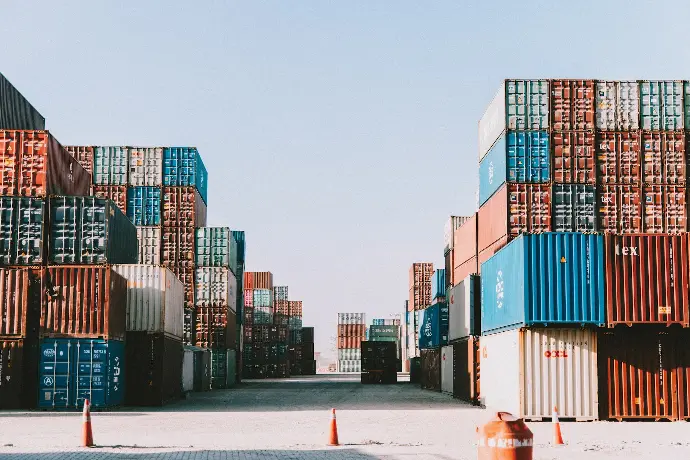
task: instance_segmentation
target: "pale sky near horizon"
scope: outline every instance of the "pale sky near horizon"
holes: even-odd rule
[[[277,285],[289,284],[291,298],[304,300],[304,323],[316,327],[316,351],[327,351],[335,329],[337,312],[366,312],[368,320],[402,312],[407,293],[408,269],[413,261],[431,261],[443,267],[443,226],[450,214],[465,215],[474,212],[477,181],[477,123],[503,78],[531,78],[690,79],[686,32],[690,8],[682,1],[474,1],[349,0],[345,1],[219,1],[21,2],[5,0],[0,28],[0,69],[47,118],[47,126],[64,145],[197,145],[209,171],[209,226],[226,226],[247,231],[248,271],[273,271]]]

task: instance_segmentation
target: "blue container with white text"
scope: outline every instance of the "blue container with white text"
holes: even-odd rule
[[[435,299],[446,296],[445,269],[437,269],[432,275],[431,279],[432,299]]]
[[[436,348],[448,344],[449,320],[449,311],[448,304],[444,302],[432,305],[425,309],[417,311],[417,317],[419,344],[420,349]]]
[[[208,174],[205,166],[196,147],[170,147],[163,150],[163,182],[164,186],[191,186],[196,188],[204,202],[208,205],[207,192],[208,194]]]

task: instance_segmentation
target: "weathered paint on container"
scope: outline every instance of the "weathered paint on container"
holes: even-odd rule
[[[428,349],[420,350],[420,380],[421,388],[439,392],[441,391],[441,348],[436,348],[434,349]]]
[[[127,213],[127,185],[93,185],[93,194],[97,197],[112,200],[116,204],[123,214]]]
[[[207,215],[207,207],[201,198],[198,191],[193,187],[163,187],[163,226],[168,227],[181,227],[185,226],[194,227],[202,227],[206,225]]]
[[[639,122],[640,116],[639,107],[640,99],[638,82],[634,81],[597,81],[596,86],[596,126],[598,130],[619,131],[633,131],[639,129]]]
[[[620,185],[603,185],[598,188],[598,231],[604,233],[622,234],[641,233],[643,218],[642,211],[643,207],[642,196],[642,190],[640,186]]]
[[[578,184],[554,184],[552,190],[553,212],[552,220],[553,226],[553,230],[557,232],[572,232],[593,233],[597,231],[596,194],[596,189],[594,186]]]
[[[201,267],[196,269],[195,280],[195,307],[223,307],[228,308],[231,312],[236,312],[236,296],[237,282],[235,276],[229,268],[215,267]],[[258,306],[262,305],[254,303]]]
[[[195,345],[204,348],[235,348],[236,323],[235,314],[227,309],[227,307],[200,307],[196,309],[196,341]]]
[[[454,349],[452,345],[442,347],[441,352],[441,392],[453,395],[454,381],[454,364],[453,351]]]
[[[161,263],[162,242],[161,227],[137,227],[138,249],[138,263],[148,265],[160,265]]]
[[[504,248],[482,265],[481,286],[481,319],[482,335],[517,328],[521,326],[579,324],[601,325],[605,324],[604,279],[604,242],[602,236],[574,233],[548,233],[540,235],[522,235]]]
[[[453,343],[454,379],[453,397],[475,404],[479,404],[480,394],[480,360],[479,337],[472,336]]]
[[[35,407],[36,403],[38,355],[38,345],[34,338],[30,339],[21,339],[17,338],[10,340],[3,336],[0,340],[0,409],[4,410],[11,409],[31,409]]]
[[[91,175],[93,171],[94,146],[64,146],[68,153],[77,160],[84,169]]]
[[[163,148],[157,147],[133,147],[129,149],[129,186],[162,186],[163,164]]]
[[[125,401],[127,405],[138,406],[161,406],[169,402],[177,400],[181,396],[182,382],[183,346],[180,340],[169,337],[159,333],[152,333],[137,331],[128,331],[125,348],[126,382]]]
[[[688,249],[688,235],[629,235],[623,236],[605,235],[605,253],[607,322],[610,328],[620,323],[630,325],[640,323],[680,324],[686,327],[690,326],[690,317],[688,293],[689,286]]]
[[[549,133],[545,131],[506,131],[479,164],[479,202],[481,207],[505,182],[526,183],[548,183],[551,179],[551,173],[550,169],[551,157]]]
[[[237,255],[237,243],[233,237],[229,228],[225,227],[202,227],[196,229],[196,250],[195,257],[196,265],[200,267],[226,267],[231,269],[233,273],[238,274]]]
[[[48,338],[62,337],[81,338],[98,338],[124,341],[126,328],[126,295],[127,281],[110,267],[96,266],[59,266],[46,268],[43,282],[46,294],[43,298],[40,328],[40,336]]]
[[[444,227],[444,253],[450,250],[454,247],[454,235],[455,231],[467,221],[471,217],[450,216]]]
[[[208,174],[205,166],[196,147],[170,147],[163,150],[163,186],[192,186],[197,189],[204,203],[208,204],[208,198],[207,194],[208,186]]]
[[[418,333],[419,337],[419,349],[437,348],[448,343],[449,316],[448,303],[437,303],[417,312],[418,317],[417,322],[419,329]]]
[[[127,216],[135,226],[160,226],[162,222],[161,215],[162,202],[161,199],[161,187],[129,187],[127,190]]]
[[[453,248],[452,250],[454,262],[454,267],[460,265],[477,256],[478,214],[474,213],[473,215],[466,219],[466,221],[453,232]]]
[[[129,170],[130,148],[122,146],[98,146],[94,149],[93,172],[93,185],[116,185],[125,186],[129,184],[128,175]]]
[[[13,196],[47,197],[53,195],[71,195],[84,196],[89,194],[91,183],[91,176],[64,148],[48,131],[32,131],[0,130],[0,195]]]
[[[4,339],[36,338],[38,332],[41,303],[41,270],[10,268],[0,268],[0,336]]]
[[[665,131],[684,130],[684,124],[683,81],[642,81],[639,83],[640,101],[640,109],[641,129],[646,130]]]
[[[179,266],[175,267],[170,267],[173,272],[183,284],[185,292],[185,309],[194,309],[194,287],[195,271],[193,267],[185,266]]]
[[[550,80],[550,89],[551,93],[550,102],[551,126],[554,131],[568,131],[572,130],[593,131],[595,127],[595,85],[594,80],[557,80]]]
[[[152,333],[160,333],[180,341],[183,336],[184,287],[181,282],[170,269],[161,266],[141,265],[114,265],[113,269],[127,281],[126,303],[127,325],[127,331],[140,331]]]
[[[0,197],[0,265],[25,266],[40,265],[45,262],[45,233],[47,225],[45,221],[45,202],[42,198],[19,197]]]
[[[598,184],[633,185],[640,185],[642,177],[642,161],[639,132],[618,132],[602,131],[597,133],[596,144],[596,150],[599,180]]]
[[[264,289],[273,290],[273,274],[270,272],[244,272],[244,289]]]
[[[505,130],[549,130],[549,82],[545,80],[505,80],[501,85],[497,93],[479,122],[479,159],[480,162]]]
[[[581,421],[599,419],[598,393],[597,336],[596,330],[568,328],[537,328],[533,329],[518,329],[480,337],[481,357],[481,403],[488,408],[509,412],[515,416],[529,420],[551,419],[554,405],[558,408],[559,417]]]
[[[124,264],[137,262],[138,242],[135,227],[112,201],[106,199],[91,197],[54,196],[49,199],[49,209],[50,235],[48,243],[48,259],[50,264]]]
[[[445,270],[446,269],[437,269],[434,273],[431,278],[432,294],[432,299],[442,298],[446,296]]]
[[[179,268],[193,269],[195,265],[194,263],[195,247],[195,230],[192,226],[178,227],[170,227],[164,226],[162,230],[162,251],[161,258],[163,264],[170,267],[174,271]]]
[[[117,406],[122,404],[124,398],[126,377],[124,341],[109,340],[65,338],[59,339],[46,338],[40,342],[40,354],[38,405],[39,409],[66,409],[83,410],[84,399],[89,399],[92,407],[96,408]]]
[[[686,200],[687,190],[685,186],[653,186],[649,185],[642,188],[643,198],[643,231],[646,233],[660,233],[675,234],[687,232],[687,207]]]
[[[593,132],[578,132],[570,131],[554,133],[551,136],[553,163],[554,163],[553,178],[556,183],[568,183],[587,184],[594,185],[596,181],[595,136]]]
[[[19,91],[16,87],[13,86],[5,76],[0,73],[0,129],[31,130],[45,130],[45,119]]]
[[[643,183],[659,185],[686,185],[687,165],[685,146],[685,134],[681,132],[643,132],[641,141],[643,168]]]
[[[450,289],[447,296],[449,308],[449,341],[452,341],[476,335],[480,335],[481,331],[481,319],[480,296],[481,289],[479,276],[475,275],[469,275],[457,285]]]

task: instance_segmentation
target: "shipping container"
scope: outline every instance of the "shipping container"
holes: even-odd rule
[[[554,131],[569,131],[573,130],[586,131],[593,131],[595,127],[595,80],[550,80],[550,87],[551,93],[550,102],[551,126]]]
[[[238,274],[237,251],[237,244],[231,233],[230,229],[226,227],[202,227],[196,229],[196,249],[195,258],[197,266],[206,267],[229,267],[236,276]]]
[[[421,388],[441,392],[441,350],[439,347],[434,349],[426,349],[420,350],[420,378]]]
[[[460,283],[449,290],[448,298],[449,316],[449,331],[448,340],[452,341],[481,334],[480,281],[479,275],[467,275]]]
[[[187,353],[191,353],[193,362],[192,369],[193,375],[192,379],[193,383],[193,392],[210,391],[211,356],[209,350],[194,346],[184,345],[185,357],[187,359]]]
[[[136,263],[138,259],[138,241],[135,227],[112,201],[106,199],[91,197],[64,197],[57,196],[49,198],[49,210],[50,234],[48,244],[49,264],[127,264]]]
[[[183,346],[182,376],[182,393],[185,395],[190,392],[194,391],[194,352],[187,346]]]
[[[274,289],[274,301],[285,301],[285,302],[289,300],[288,287],[289,286],[275,286]]]
[[[93,188],[93,195],[99,198],[109,199],[113,201],[122,212],[123,214],[127,214],[127,186],[123,185],[95,185]]]
[[[451,216],[444,226],[444,254],[446,253],[454,247],[454,237],[455,231],[463,225],[471,217]]]
[[[390,337],[397,338],[399,335],[399,326],[393,325],[371,325],[367,331],[370,337],[374,338],[385,337]]]
[[[226,349],[210,349],[211,359],[211,373],[210,382],[212,390],[222,389],[226,389],[227,387],[228,372],[227,363],[228,358]]]
[[[446,290],[455,284],[454,279],[454,249],[449,249],[444,254],[444,258],[445,278]]]
[[[361,345],[361,364],[362,372],[379,371],[390,372],[395,373],[397,368],[397,351],[394,343],[390,342],[382,342],[364,341]]]
[[[184,286],[171,270],[165,267],[145,265],[116,265],[112,268],[127,281],[127,295],[126,299],[127,307],[127,331],[140,331],[154,333],[162,333],[166,336],[179,340],[183,337]]]
[[[341,361],[337,361],[337,372],[344,373],[361,373],[361,361],[343,360]]]
[[[507,131],[496,143],[480,163],[479,168],[479,202],[481,207],[505,182],[524,183],[548,183],[551,179],[550,165],[551,157],[549,132],[543,131]]]
[[[563,132],[553,133],[551,137],[551,142],[553,150],[552,154],[554,165],[553,178],[556,183],[573,183],[594,185],[596,182],[595,137],[593,132]]]
[[[45,119],[21,93],[9,81],[5,76],[0,73],[0,129],[27,130],[45,130]]]
[[[337,335],[340,337],[364,337],[366,330],[366,325],[362,324],[339,324],[337,328]]]
[[[641,81],[639,85],[640,99],[640,109],[641,129],[646,130],[664,131],[683,130],[684,124],[683,81]]]
[[[162,232],[162,263],[172,269],[178,275],[178,270],[183,269],[191,270],[193,277],[195,246],[195,232],[193,227],[163,227]]]
[[[634,131],[639,129],[639,122],[640,116],[639,107],[640,99],[638,82],[634,81],[597,81],[596,86],[596,126],[598,130],[619,131]]]
[[[161,187],[139,186],[136,187],[129,187],[127,190],[127,216],[135,226],[161,226]]]
[[[337,337],[337,348],[339,349],[348,348],[346,349],[354,348],[358,348],[361,346],[361,342],[365,340],[365,336],[358,337],[349,336],[345,337]],[[290,342],[293,343],[301,343],[301,339],[299,342]]]
[[[40,343],[40,354],[38,402],[39,409],[67,409],[82,410],[85,399],[89,399],[92,408],[112,407],[121,405],[124,399],[126,376],[125,345],[123,341],[111,340],[65,338],[61,339],[45,338]]]
[[[289,313],[290,317],[303,317],[303,301],[289,301]],[[364,313],[361,317],[362,324],[364,324]]]
[[[454,364],[453,351],[454,349],[452,345],[448,345],[441,348],[441,391],[444,393],[453,394],[454,386]]]
[[[129,148],[118,146],[104,146],[94,148],[93,163],[93,181],[94,185],[129,185]]]
[[[449,316],[448,303],[437,303],[417,312],[418,316],[417,325],[418,323],[419,348],[422,349],[439,347],[448,343]]]
[[[338,361],[357,361],[362,359],[362,347],[358,348],[340,348],[336,351],[338,351]]]
[[[163,163],[163,148],[157,147],[131,147],[129,150],[129,186],[153,186],[158,187],[162,185]]]
[[[480,400],[480,358],[479,337],[472,336],[453,343],[453,350],[454,371],[453,390],[453,397],[474,404],[478,404]]]
[[[274,300],[274,313],[277,314],[283,315],[287,318],[289,315],[289,301],[285,300]],[[253,306],[253,293],[250,300],[250,306]],[[252,292],[251,290],[247,292]]]
[[[235,348],[236,321],[234,313],[230,312],[225,307],[205,307],[196,309],[196,338],[195,345],[204,348]]]
[[[162,241],[161,228],[153,227],[137,227],[138,251],[138,263],[148,265],[160,265],[161,263]]]
[[[64,148],[48,131],[28,131],[0,130],[0,195],[11,196],[47,197],[53,195],[68,195],[85,196],[89,194],[91,183],[91,176]]]
[[[413,263],[410,268],[409,275],[409,286],[418,286],[424,284],[429,283],[431,277],[434,271],[433,263]]]
[[[127,281],[111,267],[77,266],[61,266],[46,268],[43,282],[46,294],[42,301],[40,335],[45,338],[67,337],[74,338],[96,338],[116,340],[124,340],[126,328],[126,307]]]
[[[445,269],[437,269],[431,277],[432,299],[445,298],[446,294]]]
[[[43,264],[45,251],[44,245],[46,225],[45,219],[45,202],[42,198],[19,197],[0,197],[0,265],[26,266],[39,265]]]
[[[197,189],[204,203],[208,204],[207,189],[208,191],[208,174],[205,166],[196,147],[170,147],[163,150],[163,182],[164,186],[180,186],[184,187],[191,186]]]
[[[642,132],[642,140],[643,182],[647,184],[664,185],[686,185],[687,165],[685,146],[685,134],[681,132]]]
[[[195,304],[197,308],[202,307],[224,307],[236,313],[236,295],[237,283],[234,275],[229,268],[209,267],[196,268],[195,283]]]
[[[546,325],[585,324],[599,326],[604,324],[604,242],[602,236],[573,233],[549,233],[538,235],[524,234],[509,244],[482,265],[481,286],[481,321],[482,335],[520,327],[524,325]]]
[[[599,179],[599,184],[631,185],[640,185],[642,178],[640,136],[639,132],[618,132],[602,131],[597,133],[596,150]]]
[[[599,231],[605,233],[642,233],[642,190],[640,186],[626,185],[605,185],[599,187],[597,195],[599,202],[598,216],[599,221],[598,226]]]
[[[37,380],[36,370],[38,366],[38,346],[34,339],[16,339],[9,340],[5,336],[0,341],[0,410],[17,409],[33,409],[36,404]]]
[[[237,252],[239,266],[244,264],[246,253],[246,239],[244,231],[232,230],[231,232],[237,244]]]
[[[23,338],[36,339],[38,333],[42,294],[41,289],[41,270],[8,268],[0,268],[0,336],[4,339],[19,339]]]
[[[244,275],[244,289],[262,289],[273,290],[273,274],[270,272],[246,272]]]
[[[596,189],[594,186],[578,184],[554,184],[552,189],[553,211],[552,219],[553,225],[553,230],[559,232],[570,232],[593,233],[597,231],[596,204]]]
[[[505,80],[501,85],[497,93],[483,115],[479,122],[479,160],[481,161],[497,140],[506,130],[549,130],[549,82],[545,80]]]
[[[185,307],[184,311],[183,326],[183,343],[186,345],[193,345],[196,339],[196,312],[193,308],[189,308]]]
[[[477,256],[478,213],[475,213],[470,217],[459,227],[453,232],[453,254],[454,264],[453,268],[460,265]]]
[[[207,218],[207,206],[201,198],[198,191],[193,187],[163,187],[163,226],[168,227],[205,227]]]
[[[453,271],[452,284],[457,285],[459,281],[464,279],[469,275],[478,273],[479,269],[478,261],[481,260],[475,257],[460,265],[455,267]],[[493,252],[490,253],[493,255]],[[505,243],[502,244],[505,245]]]
[[[272,291],[267,289],[253,289],[253,307],[271,307],[273,304],[273,298]]]
[[[605,256],[607,321],[609,328],[619,324],[631,325],[638,323],[680,324],[684,327],[690,326],[690,319],[688,292],[689,285],[688,260],[688,235],[631,235],[621,236],[607,235],[604,239]]]
[[[77,160],[82,167],[90,174],[94,173],[93,172],[94,146],[64,146],[68,153]]]
[[[126,372],[127,378],[126,382],[125,401],[127,405],[138,406],[161,406],[169,402],[179,399],[182,386],[183,345],[179,339],[172,338],[160,333],[151,333],[139,331],[128,331],[126,336],[125,357]]]
[[[527,420],[551,419],[554,406],[558,408],[560,418],[580,421],[597,420],[599,415],[598,400],[597,334],[595,330],[570,328],[536,328],[532,329],[517,329],[481,337],[481,403],[489,409],[504,411]]]
[[[685,186],[657,186],[650,185],[642,187],[643,199],[643,229],[645,233],[662,233],[675,234],[687,232],[687,209],[686,198],[687,190]]]
[[[303,342],[306,344],[310,343],[313,344],[314,342],[314,327],[302,327]]]

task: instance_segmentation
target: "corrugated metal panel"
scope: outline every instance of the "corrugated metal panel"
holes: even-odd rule
[[[476,257],[460,265],[455,267],[453,271],[453,279],[456,286],[462,280],[468,276],[479,272],[479,268],[478,263],[479,259]],[[493,255],[493,252],[490,254]]]
[[[224,307],[201,307],[196,309],[196,346],[207,348],[229,348],[235,346],[234,339],[236,326],[233,322],[229,321],[230,312]]]
[[[182,389],[183,393],[191,392],[194,388],[194,352],[185,345],[184,350],[182,365]]]
[[[501,249],[509,242],[508,236],[506,235],[498,241],[484,250],[479,253],[477,261],[477,268],[478,268],[476,273],[481,274],[482,265]],[[466,274],[468,275],[472,273],[471,272]]]
[[[180,266],[169,267],[183,284],[185,292],[185,309],[194,309],[194,289],[195,271],[193,266],[180,265]]]
[[[453,397],[475,404],[479,403],[480,393],[480,360],[479,337],[469,337],[453,344],[454,380]]]
[[[0,72],[0,129],[45,130],[45,119],[17,89]]]
[[[596,232],[597,228],[596,209],[596,188],[593,186],[577,184],[554,184],[552,189],[553,201],[553,230],[559,232],[574,232],[591,233]]]
[[[234,312],[236,307],[235,302],[236,296],[232,286],[237,284],[231,281],[235,279],[234,275],[228,268],[214,267],[204,267],[196,269],[195,290],[196,288],[195,303],[196,307],[222,307],[229,308]]]
[[[0,409],[4,410],[11,409],[30,409],[35,408],[36,402],[37,380],[36,370],[38,366],[38,349],[37,342],[31,339],[27,340],[19,339],[7,340],[5,336],[0,341]]]
[[[208,203],[207,191],[208,181],[208,173],[196,147],[172,147],[170,148],[165,148],[163,154],[164,161],[163,166],[163,184],[166,186],[192,186],[197,189],[204,203]]]
[[[432,299],[435,299],[446,296],[445,270],[446,269],[437,269],[432,276],[431,280],[432,292]]]
[[[639,106],[640,100],[638,83],[635,81],[597,81],[596,88],[596,125],[598,130],[607,130],[612,131],[616,130],[625,131],[635,130],[639,129]]]
[[[449,304],[449,341],[461,339],[473,335],[479,335],[481,331],[480,287],[479,276],[473,275],[469,275],[456,286],[450,289],[447,297]]]
[[[444,227],[444,253],[453,248],[454,246],[454,234],[456,229],[463,225],[463,224],[472,217],[451,216]]]
[[[44,263],[44,253],[45,231],[47,226],[44,222],[45,203],[43,199],[23,197],[0,197],[0,264],[9,265],[40,265]]]
[[[244,272],[244,289],[264,289],[273,290],[273,274],[270,272]]]
[[[116,204],[123,214],[127,214],[127,186],[95,185],[93,188],[93,195],[100,198],[110,199]]]
[[[685,186],[643,186],[643,200],[644,226],[643,228],[646,233],[667,233],[672,234],[687,232],[687,214],[686,197],[687,191]]]
[[[540,235],[523,235],[508,245],[482,265],[481,288],[482,334],[495,332],[527,325],[544,324],[604,324],[604,267],[603,240],[601,236],[572,233],[549,233]]]
[[[678,390],[677,388],[679,412],[679,419],[684,420],[690,419],[690,330],[686,329],[673,334],[675,357],[677,369]],[[662,351],[662,362],[664,361],[663,350]]]
[[[41,300],[41,270],[0,268],[0,337],[5,339],[33,337],[37,334],[39,323]]]
[[[428,349],[420,350],[420,363],[421,369],[420,380],[421,388],[441,392],[441,351],[440,347],[435,349]]]
[[[595,126],[595,84],[593,80],[551,80],[550,84],[551,96],[550,100],[551,104],[550,111],[552,119],[551,126],[554,130],[560,131],[581,130],[594,130]]]
[[[124,277],[127,283],[127,331],[141,331],[159,333],[164,333],[171,337],[181,339],[183,335],[184,288],[182,284],[168,268],[158,266],[142,265],[114,265],[113,270]]]
[[[94,147],[90,146],[64,146],[68,153],[78,161],[85,170],[91,174],[93,170]]]
[[[160,187],[130,187],[127,191],[127,216],[135,226],[160,226],[162,222],[161,217],[161,212],[162,204]]]
[[[453,257],[455,266],[462,264],[477,256],[478,218],[478,214],[476,213],[470,217],[459,227],[453,232]]]
[[[670,185],[686,185],[687,165],[685,147],[685,134],[678,132],[642,132],[643,182],[647,184]]]
[[[600,184],[639,185],[641,181],[641,159],[640,136],[639,132],[605,132],[597,132],[597,139],[596,150]]]
[[[639,88],[640,93],[641,129],[647,130],[666,131],[680,130],[684,129],[683,81],[641,81]]]
[[[617,324],[652,323],[670,324],[678,323],[687,328],[690,324],[690,316],[688,294],[689,285],[688,260],[688,235],[634,235],[622,236],[606,235],[605,242],[607,321],[610,328]]]
[[[274,289],[274,299],[276,302],[279,301],[287,302],[289,298],[289,293],[288,286],[275,286]]]
[[[237,247],[238,265],[244,263],[246,256],[246,239],[244,231],[232,230],[232,234],[234,238],[237,243]]]
[[[163,225],[167,227],[180,227],[184,226],[197,227],[202,227],[206,225],[207,215],[207,208],[197,190],[193,187],[163,187]]]
[[[365,317],[366,319],[365,313],[338,313],[338,325],[366,325]],[[292,307],[293,309],[292,302],[294,301],[290,301],[291,303],[291,316],[292,314]]]
[[[233,237],[229,228],[225,227],[201,227],[196,230],[196,253],[195,257],[197,266],[216,267],[226,267],[232,269],[233,273],[237,274],[238,270],[237,263],[237,243]]]
[[[153,147],[143,148],[145,147],[133,147],[129,149],[129,186],[162,186],[163,162],[163,148]]]
[[[138,249],[138,263],[148,265],[161,265],[161,260],[162,243],[161,236],[162,228],[150,227],[137,227]]]
[[[595,137],[593,132],[560,132],[552,134],[551,139],[553,150],[553,159],[554,165],[553,178],[555,182],[564,183],[595,184],[596,180],[595,141]]]
[[[441,391],[449,394],[453,394],[454,382],[454,370],[453,349],[453,345],[442,347],[441,354]]]
[[[478,128],[479,134],[479,161],[481,161],[486,154],[504,131],[506,127],[506,82],[502,82],[496,94],[490,103],[479,122]]]
[[[437,303],[417,312],[418,317],[417,322],[419,328],[418,332],[419,340],[419,349],[435,348],[444,345],[448,343],[449,316],[448,305],[445,303]]]
[[[642,191],[640,186],[635,186],[619,185],[615,186],[609,185],[605,185],[598,188],[598,231],[605,233],[616,233],[620,234],[637,233],[641,233],[642,229]]]
[[[128,177],[130,153],[129,148],[122,146],[96,146],[94,152],[93,175],[93,183],[96,185],[128,185]]]

